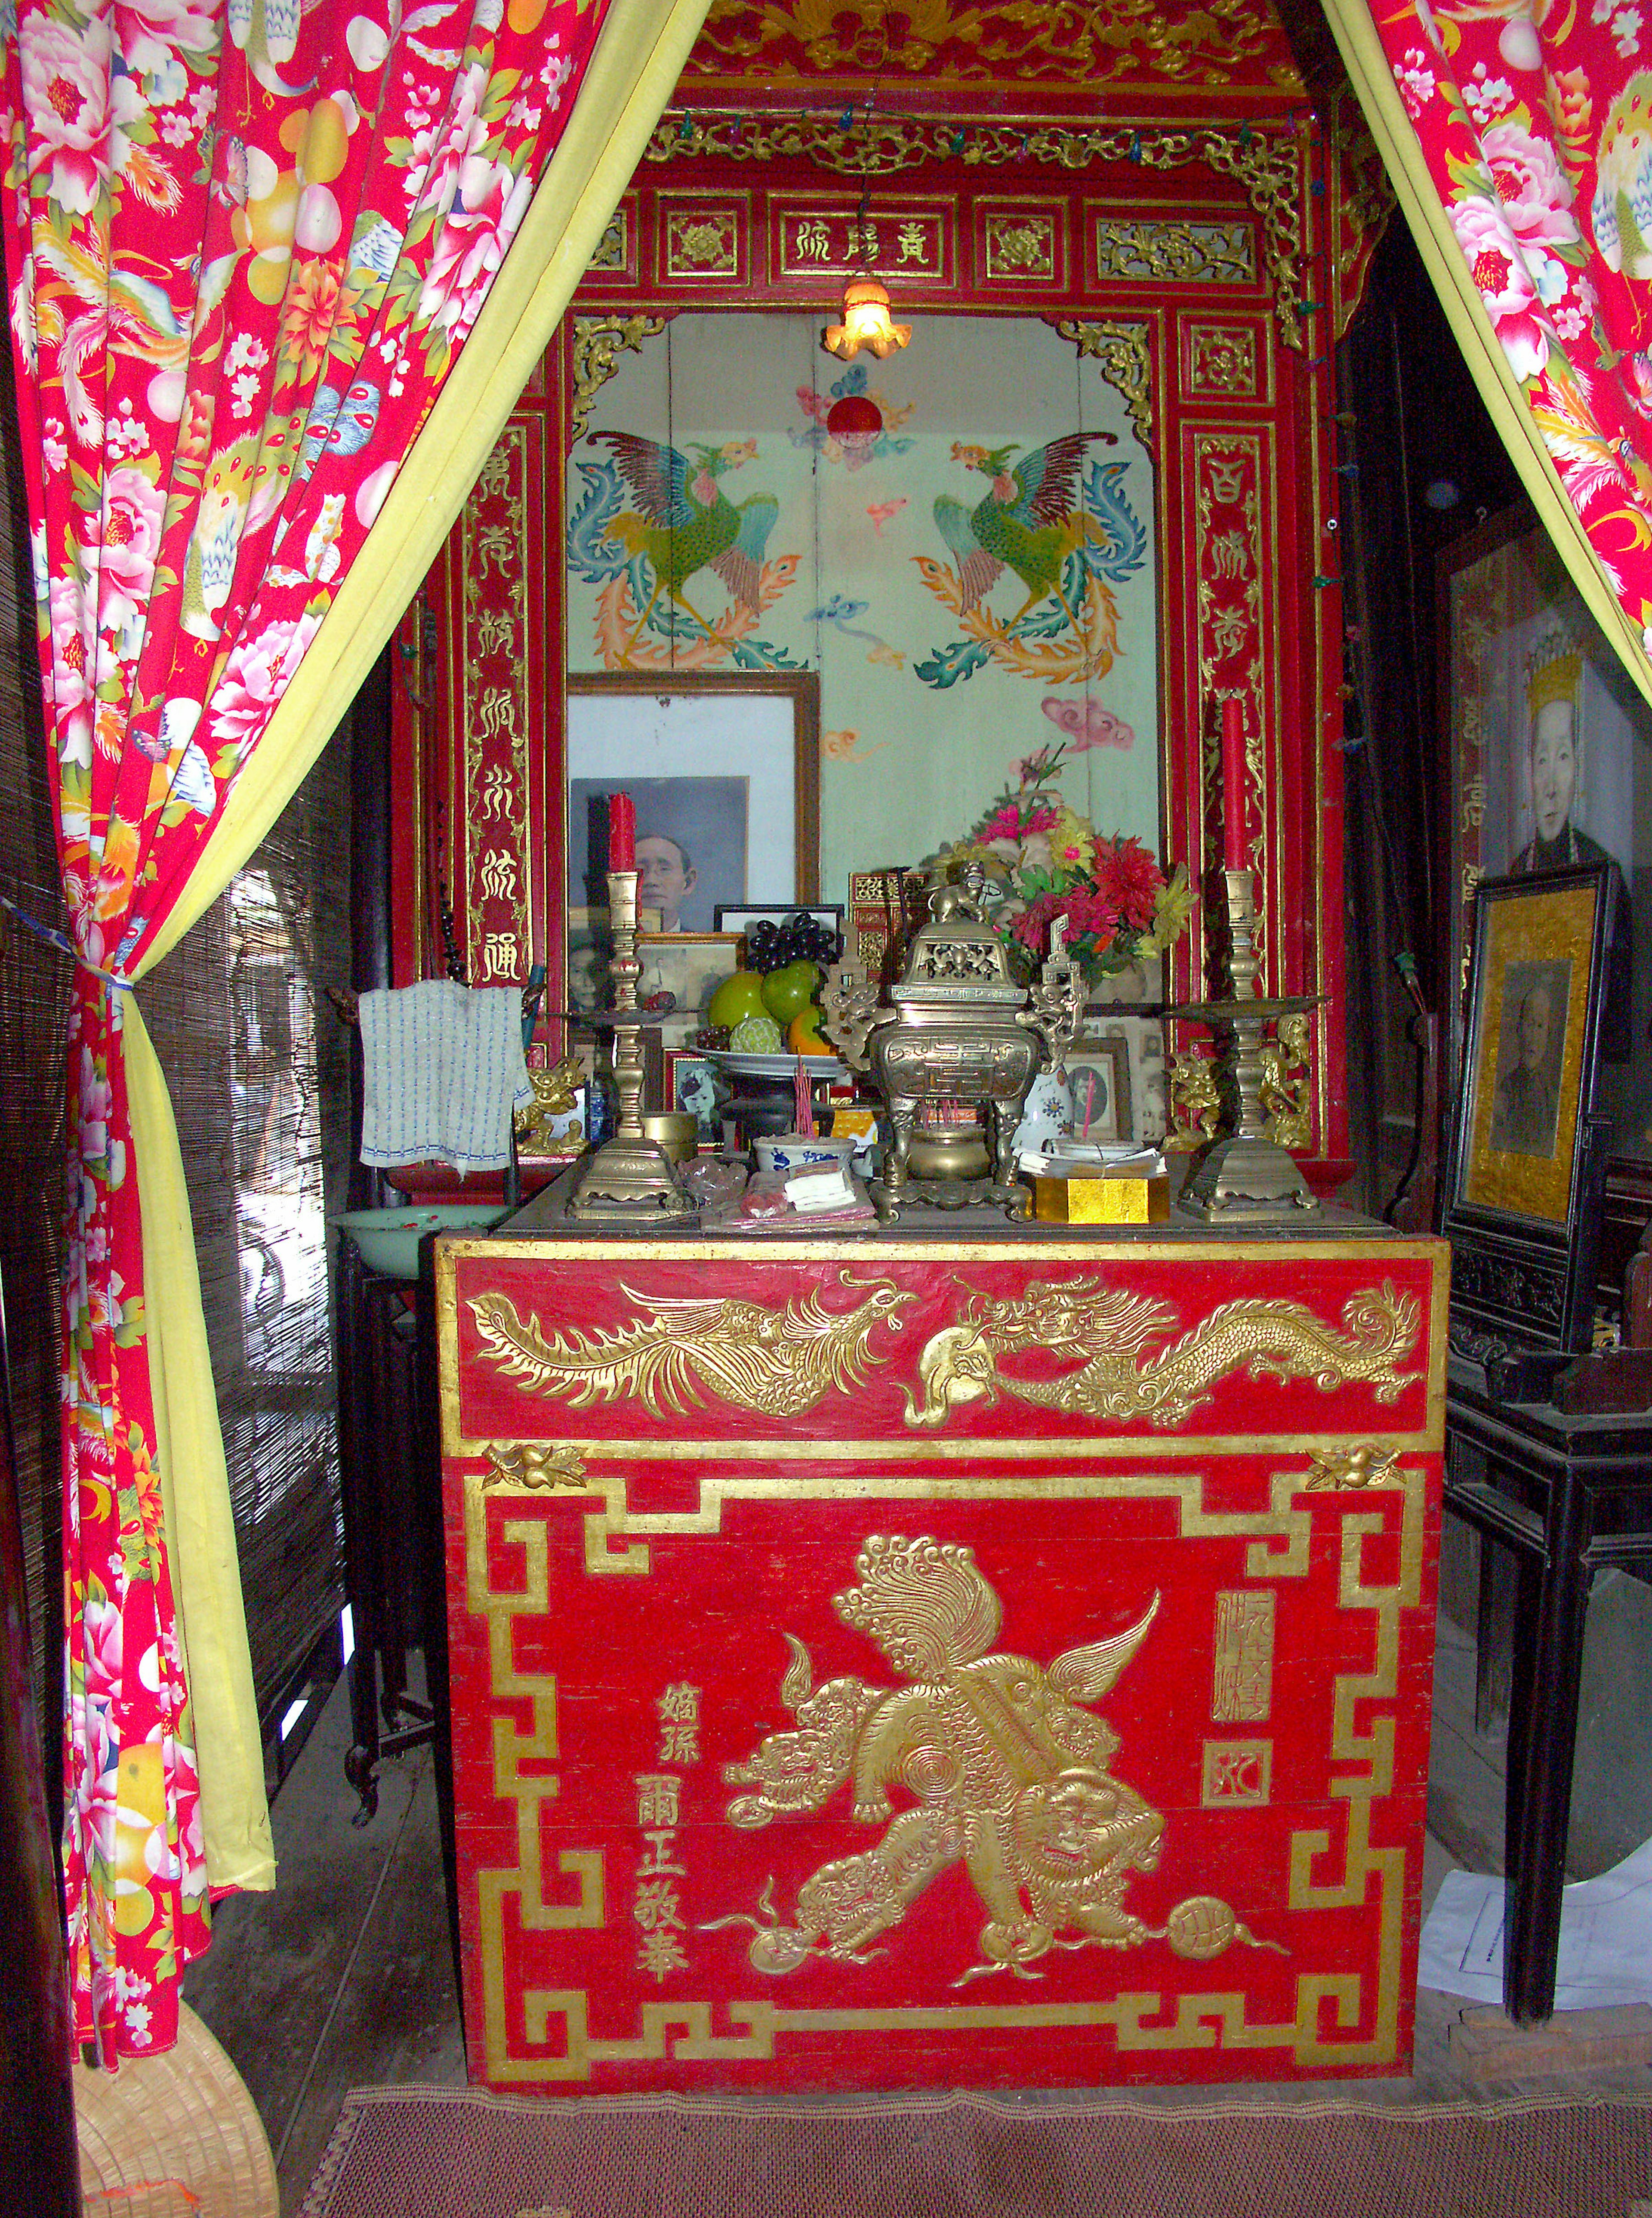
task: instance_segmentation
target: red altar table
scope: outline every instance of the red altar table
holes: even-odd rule
[[[1445,1251],[1348,1222],[1346,1236],[1235,1239],[1171,1227],[1086,1239],[1064,1230],[949,1223],[857,1238],[752,1241],[572,1230],[543,1201],[495,1236],[441,1242],[436,1277],[465,2025],[473,2079],[541,2092],[1060,2085],[1396,2072],[1409,2065],[1428,1744],[1445,1367]]]

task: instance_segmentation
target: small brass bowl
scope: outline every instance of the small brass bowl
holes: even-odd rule
[[[680,1164],[694,1159],[698,1149],[698,1122],[691,1112],[665,1111],[643,1113],[640,1121],[644,1138],[659,1147],[671,1162]]]

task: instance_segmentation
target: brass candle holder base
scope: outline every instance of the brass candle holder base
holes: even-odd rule
[[[644,1137],[641,1124],[643,1063],[640,1035],[644,1021],[636,1000],[637,871],[608,872],[610,922],[614,942],[615,1010],[612,1019],[614,1071],[619,1106],[616,1135],[591,1155],[566,1205],[567,1217],[578,1222],[632,1223],[645,1216],[659,1222],[678,1223],[697,1219],[696,1205],[682,1187],[676,1167],[661,1149]]]
[[[1230,932],[1228,999],[1184,1007],[1169,1013],[1209,1025],[1216,1038],[1218,1082],[1229,1114],[1230,1130],[1200,1152],[1179,1197],[1179,1207],[1197,1217],[1256,1224],[1297,1222],[1320,1206],[1291,1155],[1266,1132],[1262,1044],[1268,1026],[1282,1017],[1315,1007],[1313,998],[1263,999],[1256,995],[1254,876],[1249,870],[1224,869]]]

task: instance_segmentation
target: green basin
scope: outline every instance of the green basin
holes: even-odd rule
[[[343,1213],[331,1219],[333,1224],[356,1243],[366,1267],[381,1275],[412,1281],[418,1278],[419,1242],[430,1232],[480,1231],[492,1228],[508,1212],[498,1203],[461,1203],[367,1210]]]

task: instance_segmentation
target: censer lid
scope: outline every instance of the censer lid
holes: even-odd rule
[[[913,935],[901,982],[890,988],[890,999],[895,1002],[941,1001],[1019,1007],[1026,1001],[1025,988],[1012,977],[1003,943],[988,922],[980,897],[981,875],[978,865],[971,865],[963,885],[947,883],[937,887],[930,896],[931,919]]]

